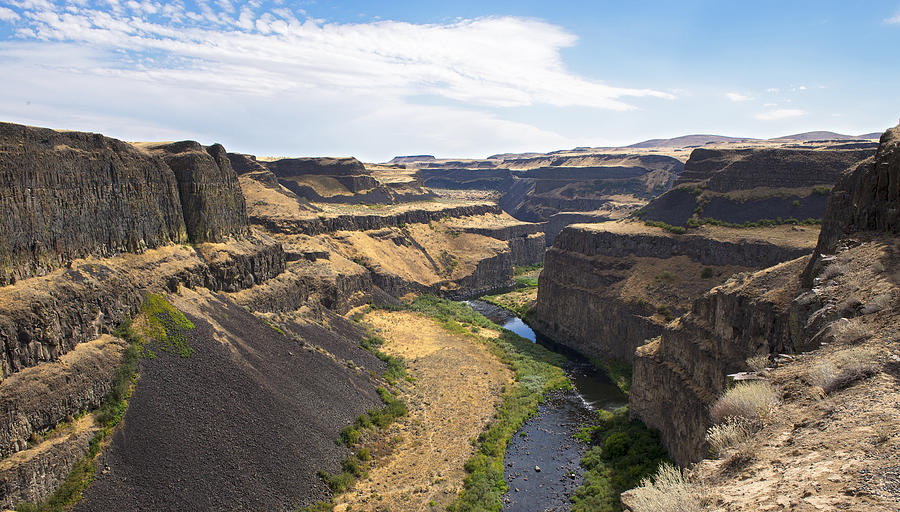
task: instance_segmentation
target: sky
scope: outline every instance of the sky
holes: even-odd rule
[[[131,141],[194,139],[204,144],[222,143],[228,150],[268,156],[354,156],[369,162],[385,161],[396,155],[431,154],[441,157],[482,157],[501,152],[546,151],[584,146],[610,146],[695,133],[766,138],[817,129],[856,134],[880,131],[897,124],[900,113],[900,0],[856,2],[838,1],[531,1],[250,1],[219,0],[159,2],[152,0],[0,0],[0,121],[95,132]]]

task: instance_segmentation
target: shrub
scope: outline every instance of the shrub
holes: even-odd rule
[[[821,387],[824,392],[828,394],[847,388],[856,382],[877,374],[877,353],[871,349],[863,348],[854,348],[837,353],[832,361],[823,361],[818,364],[806,375],[812,385]]]
[[[661,228],[668,232],[676,234],[682,234],[686,233],[686,228],[679,226],[673,226],[664,222],[660,221],[651,221],[647,220],[649,221],[645,221],[645,225],[653,227]]]
[[[831,186],[816,186],[814,187],[813,188],[813,193],[817,195],[824,196],[828,196],[831,192],[833,187]]]
[[[724,422],[729,418],[736,419],[744,419],[752,422],[759,421],[765,418],[778,401],[776,393],[772,385],[764,381],[752,381],[748,382],[742,382],[727,390],[711,407],[710,412],[713,422],[717,424]]]
[[[759,373],[764,371],[768,367],[769,363],[769,356],[765,354],[759,355],[748,358],[746,362],[751,371]]]
[[[701,272],[700,276],[704,279],[708,279],[713,277],[713,272],[712,268],[708,267],[705,267]]]
[[[629,491],[629,504],[634,512],[698,512],[704,509],[705,496],[700,487],[690,482],[677,467],[670,464],[662,464],[653,478],[643,478],[640,486]]]
[[[849,271],[849,265],[845,263],[834,262],[826,267],[822,273],[820,277],[826,280],[845,274]]]
[[[706,439],[709,444],[712,455],[721,456],[730,448],[744,442],[752,435],[755,430],[752,424],[740,418],[728,418],[722,423],[711,427],[707,430]]]

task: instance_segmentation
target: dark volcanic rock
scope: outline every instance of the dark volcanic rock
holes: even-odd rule
[[[805,283],[810,284],[812,276],[821,268],[820,256],[834,251],[840,239],[858,231],[876,231],[900,234],[900,125],[887,131],[882,135],[878,151],[874,157],[863,162],[844,175],[837,187],[833,190],[829,200],[820,237],[815,254],[804,274]]]
[[[184,141],[165,145],[151,146],[154,152],[161,155],[174,173],[177,180],[185,224],[191,241],[195,243],[223,241],[229,235],[243,235],[247,233],[248,225],[245,201],[235,172],[232,168],[225,149],[221,145],[216,144],[205,148],[195,141]]]
[[[349,450],[334,443],[343,427],[361,413],[381,403],[367,372],[356,372],[318,352],[304,349],[298,341],[282,336],[239,306],[225,299],[210,296],[197,302],[203,317],[187,314],[197,328],[187,335],[194,354],[184,358],[166,353],[141,361],[140,380],[125,417],[123,430],[117,432],[99,460],[101,471],[74,511],[118,510],[197,510],[291,510],[328,497],[328,491],[316,473],[319,469],[336,472]],[[215,328],[203,318],[214,318],[219,325]]]
[[[186,240],[186,232],[175,177],[163,161],[141,152],[129,144],[97,134],[77,132],[63,132],[0,122],[0,207],[3,213],[0,224],[0,286],[25,277],[42,274],[73,259],[90,255],[108,256],[123,251],[135,251]]]
[[[839,151],[821,150],[769,149],[726,149],[714,150],[698,148],[693,151],[674,187],[689,183],[705,181],[710,190],[721,192],[750,189],[757,187],[773,187],[794,188],[811,186],[817,184],[834,184],[844,170],[871,156],[871,150],[845,150]]]

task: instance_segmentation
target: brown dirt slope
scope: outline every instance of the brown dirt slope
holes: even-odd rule
[[[492,419],[505,385],[511,382],[512,373],[477,338],[449,333],[429,318],[414,313],[377,311],[366,315],[365,320],[388,341],[381,347],[385,352],[402,357],[408,362],[410,374],[416,381],[405,384],[401,397],[409,404],[409,415],[399,420],[380,435],[394,442],[393,453],[382,459],[376,457],[375,467],[347,493],[338,497],[336,511],[379,511],[384,510],[427,511],[446,506],[455,499],[465,476],[463,466],[474,451],[471,440],[476,438]]]

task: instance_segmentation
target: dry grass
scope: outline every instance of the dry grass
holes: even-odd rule
[[[763,381],[752,381],[740,383],[729,389],[710,407],[711,418],[715,424],[720,424],[729,419],[740,419],[752,422],[761,421],[766,417],[778,402],[775,390],[770,383]]]
[[[890,308],[893,301],[892,295],[889,293],[884,293],[873,298],[866,303],[862,310],[862,314],[871,314]]]
[[[750,370],[755,372],[760,373],[764,371],[768,368],[770,362],[768,354],[764,354],[751,357],[746,360],[746,363],[750,369]]]
[[[649,478],[643,479],[640,486],[628,491],[628,504],[634,512],[698,512],[705,509],[705,494],[700,486],[692,482],[675,466],[668,464],[662,464],[653,479]]]
[[[706,439],[710,446],[711,452],[718,457],[722,456],[731,448],[742,444],[749,439],[756,429],[754,428],[752,423],[740,418],[727,418],[723,423],[714,425],[707,430]]]
[[[847,263],[834,262],[826,267],[819,277],[822,279],[827,280],[846,274],[850,269]]]
[[[872,376],[878,371],[877,362],[877,352],[870,348],[852,348],[838,353],[830,360],[820,362],[807,373],[807,380],[813,385],[821,388],[826,395],[846,388],[858,381]]]
[[[870,328],[861,324],[857,319],[852,320],[839,320],[832,324],[832,331],[834,342],[841,344],[849,344],[858,342],[869,338],[873,334]]]

